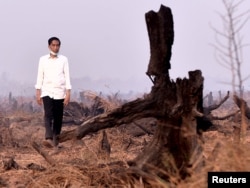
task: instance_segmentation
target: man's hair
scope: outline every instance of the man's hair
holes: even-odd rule
[[[55,37],[52,37],[48,39],[48,44],[49,46],[52,42],[53,41],[55,40],[59,42],[59,45],[61,45],[61,42],[59,38]]]

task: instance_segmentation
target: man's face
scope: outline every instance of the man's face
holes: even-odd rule
[[[60,44],[59,41],[55,40],[53,40],[49,46],[49,48],[52,52],[57,53],[58,53],[60,48]]]

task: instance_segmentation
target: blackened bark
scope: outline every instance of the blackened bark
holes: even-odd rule
[[[150,53],[151,51],[150,61],[148,66],[147,75],[151,76],[152,75],[156,76],[164,74],[168,75],[168,71],[171,67],[170,62],[172,51],[172,46],[174,39],[173,20],[172,16],[171,9],[163,6],[161,6],[159,12],[150,11],[147,13],[145,15],[150,44]]]

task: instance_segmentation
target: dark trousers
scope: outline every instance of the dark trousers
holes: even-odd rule
[[[64,99],[55,100],[47,96],[46,96],[42,98],[43,100],[44,109],[45,113],[44,115],[45,127],[45,139],[54,139],[60,134],[62,126],[63,112],[64,106],[63,101],[64,103]]]

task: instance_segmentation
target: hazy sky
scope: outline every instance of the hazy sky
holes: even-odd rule
[[[112,90],[122,90],[149,91],[152,85],[150,80],[145,74],[150,57],[149,42],[145,19],[145,13],[151,10],[158,11],[161,4],[170,7],[173,12],[175,36],[172,54],[170,76],[174,79],[178,77],[186,77],[189,70],[201,69],[205,78],[205,88],[210,89],[226,88],[231,89],[231,87],[219,82],[230,82],[231,73],[216,62],[214,56],[214,48],[208,44],[215,42],[214,33],[209,24],[220,27],[222,23],[215,11],[221,12],[225,11],[220,0],[116,0],[22,0],[0,0],[0,49],[1,53],[0,66],[0,74],[6,72],[14,80],[31,83],[31,87],[35,85],[39,56],[48,53],[47,41],[50,36],[57,36],[62,40],[61,53],[69,58],[71,78],[88,77],[94,80],[103,80],[107,78],[117,80],[118,84],[113,86],[105,82]],[[245,53],[243,72],[245,76],[250,73],[250,60],[249,53]],[[250,38],[247,31],[250,27],[248,23],[242,32],[246,41],[250,42]],[[242,8],[250,7],[250,1],[246,0]],[[246,82],[245,86],[248,90],[250,85]],[[124,81],[131,84],[123,85]]]

